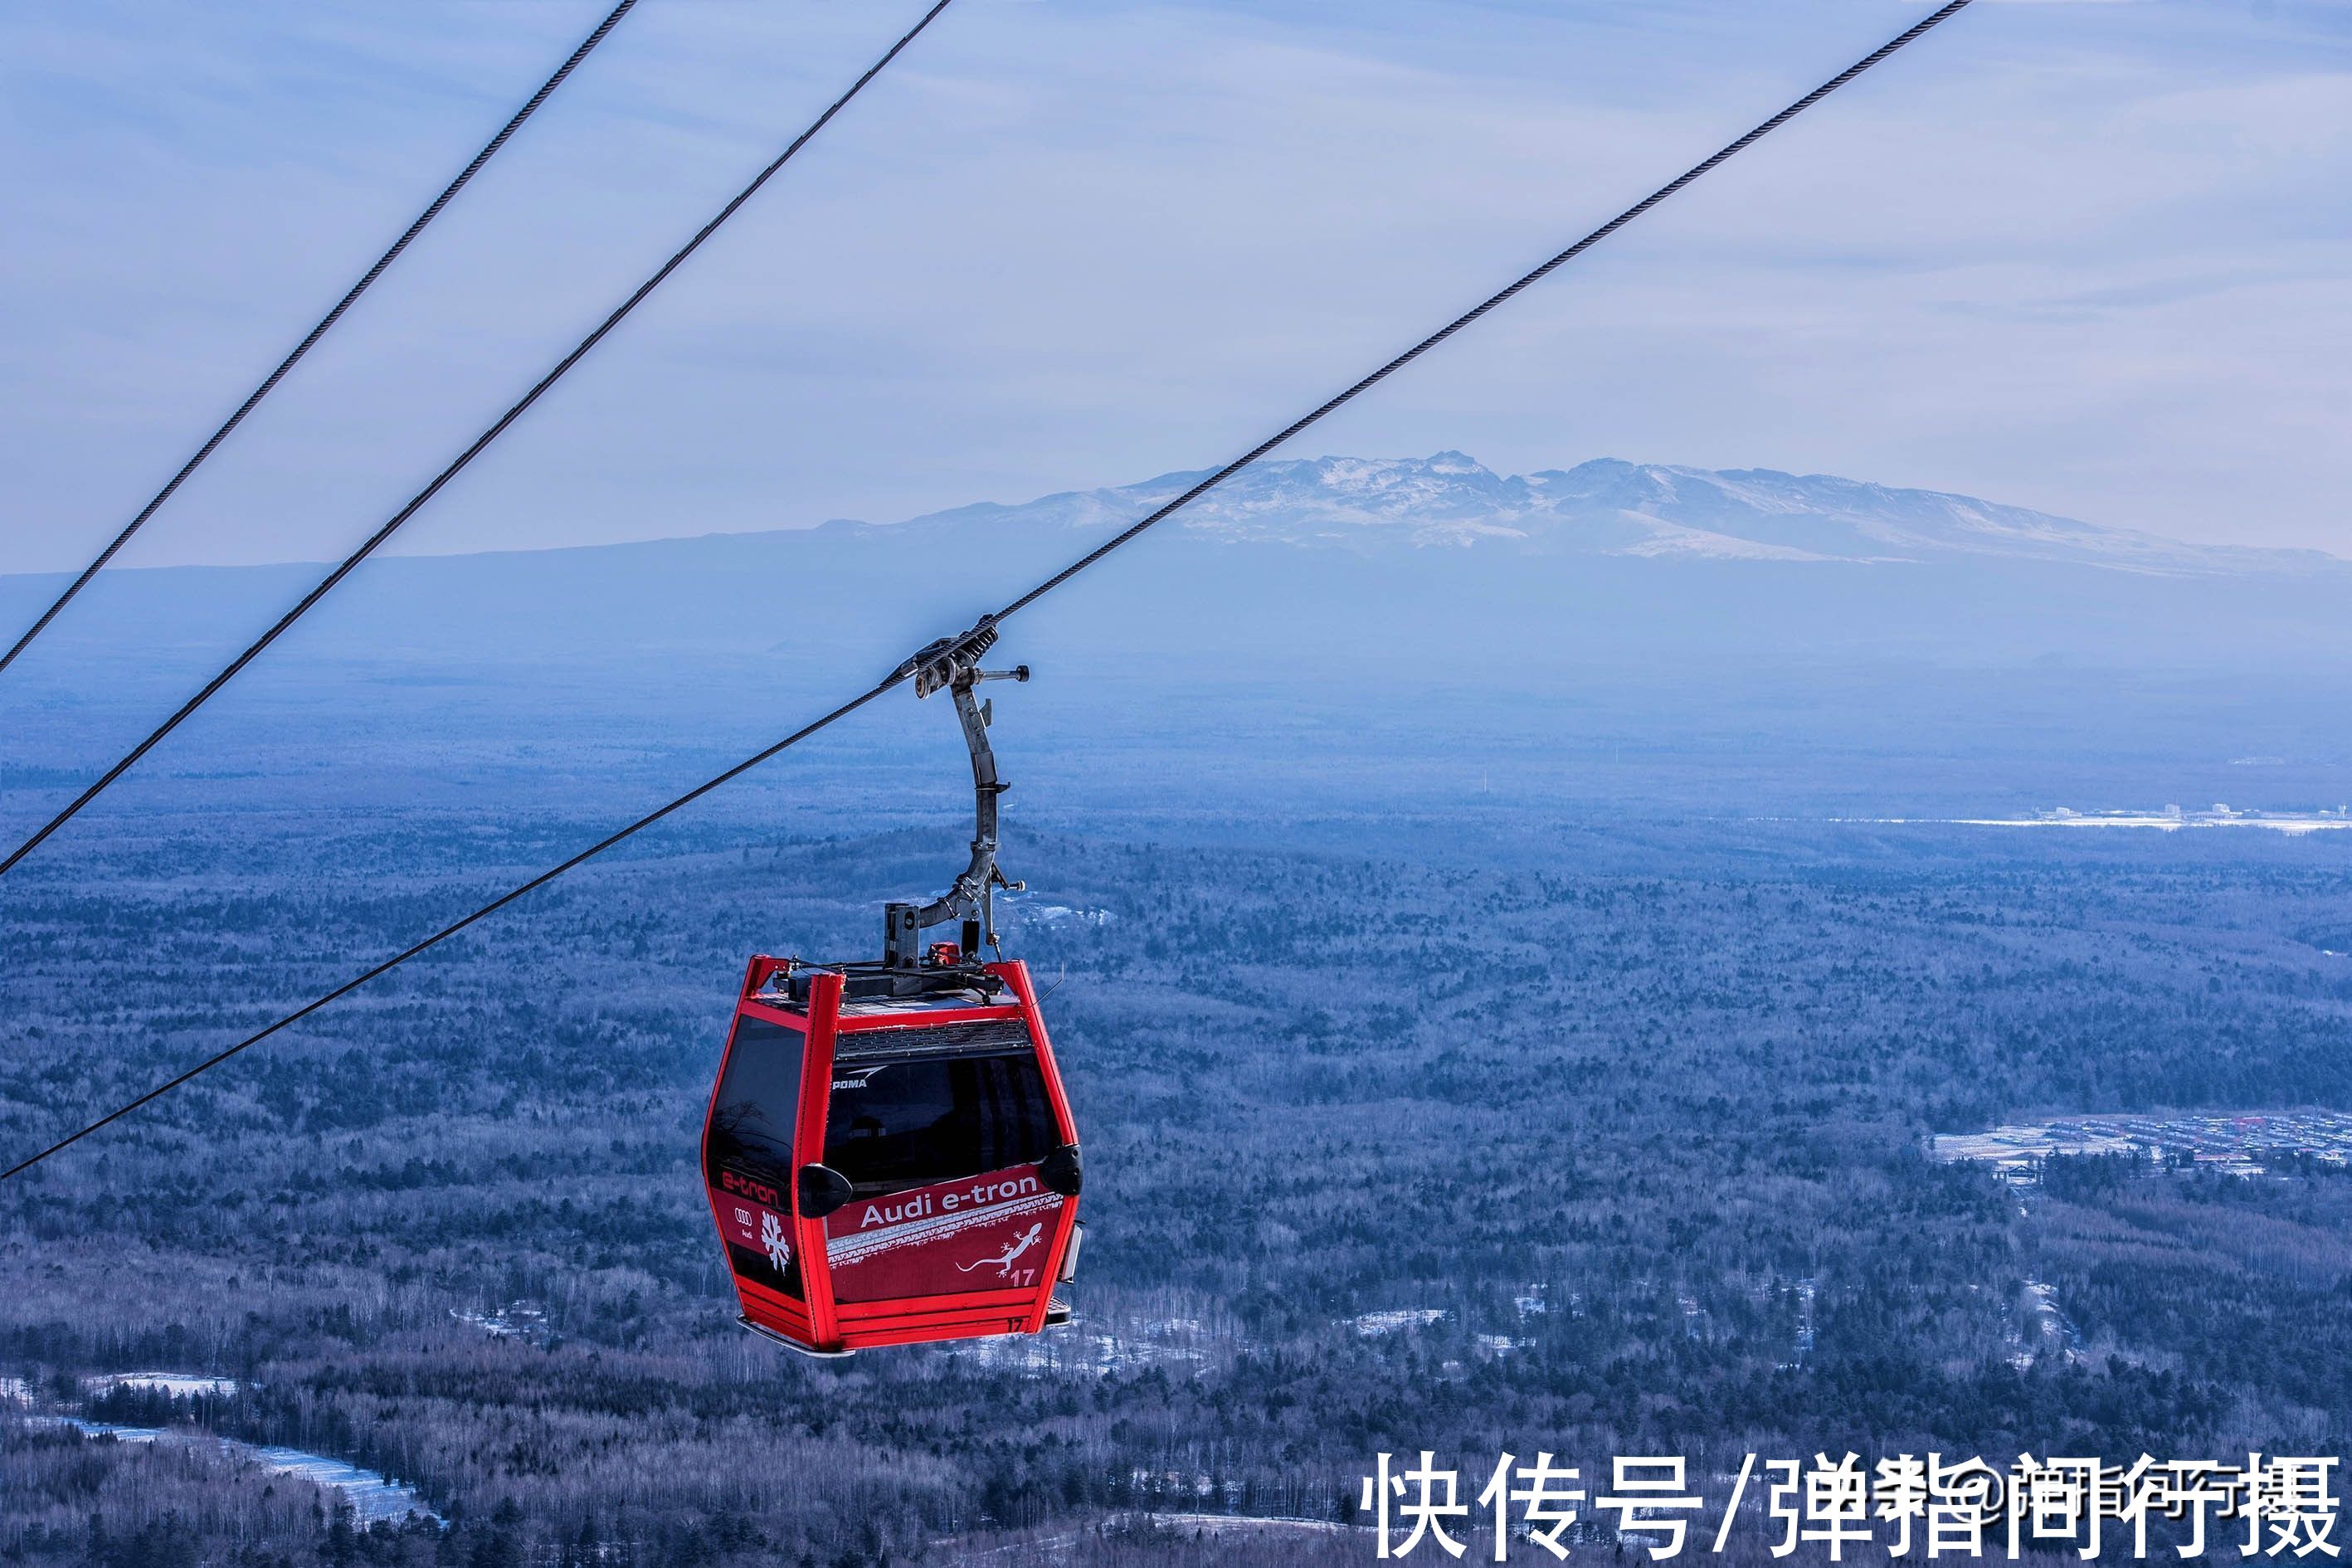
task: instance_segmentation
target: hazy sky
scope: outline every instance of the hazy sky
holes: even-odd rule
[[[1220,462],[1922,14],[1905,0],[1715,0],[1711,3],[1138,5],[1099,0],[962,0],[725,233],[403,535],[400,549],[446,552],[875,519],[1135,479]],[[2200,540],[2352,548],[2352,4],[1987,1],[1305,439],[1295,455],[1465,450],[1506,471],[1596,457],[1828,472],[1946,489]],[[185,4],[33,0],[0,10],[0,571],[76,565],[113,531],[592,25],[609,0]],[[363,536],[667,253],[920,10],[915,0],[647,0],[133,547],[127,563],[324,558]]]

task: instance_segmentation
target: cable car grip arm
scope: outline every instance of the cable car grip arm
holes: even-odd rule
[[[996,616],[987,616],[961,636],[936,640],[902,663],[893,674],[893,680],[913,679],[919,700],[944,689],[951,695],[971,759],[975,794],[975,829],[970,863],[944,894],[926,904],[894,902],[886,905],[885,963],[889,968],[912,970],[921,964],[921,932],[955,920],[962,922],[961,955],[973,959],[983,940],[993,942],[992,893],[996,887],[1018,889],[1022,884],[1006,880],[995,860],[999,841],[998,797],[1008,786],[999,778],[988,733],[993,705],[982,703],[974,694],[980,682],[994,679],[1028,680],[1027,665],[1003,671],[982,670],[979,661],[997,641]]]

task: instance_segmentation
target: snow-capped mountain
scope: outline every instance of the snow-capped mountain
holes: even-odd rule
[[[1492,548],[1514,552],[1762,561],[1917,563],[1960,555],[2071,563],[2147,573],[2199,574],[2309,570],[2334,563],[2318,552],[2204,547],[1954,494],[1766,469],[1712,470],[1603,458],[1525,475],[1500,475],[1457,450],[1421,458],[1325,458],[1265,462],[1230,480],[1171,520],[1170,526],[1199,538],[1364,550]],[[1199,480],[1201,473],[1172,473],[1129,486],[1060,493],[1016,506],[974,505],[916,521],[928,525],[986,524],[1087,531],[1129,523]]]
[[[1757,469],[1719,471],[1602,459],[1522,475],[1499,475],[1460,452],[1414,458],[1324,458],[1267,462],[1239,475],[1023,618],[1020,658],[1084,664],[1132,655],[1173,670],[1213,663],[1259,673],[1318,661],[1489,679],[1601,665],[1748,669],[1777,660],[1864,668],[1904,658],[1982,667],[2045,660],[2111,667],[2352,671],[2352,563],[2325,553],[2195,546],[1953,494]],[[859,522],[572,549],[372,562],[304,633],[318,648],[363,661],[615,658],[649,668],[662,658],[729,655],[875,670],[1033,585],[1199,480],[1171,473],[1131,485],[1057,493],[1016,505],[975,504],[891,525]],[[90,686],[89,659],[107,661],[106,682],[176,681],[160,650],[184,648],[190,669],[238,646],[318,576],[316,566],[109,571],[44,646],[62,692]],[[56,593],[57,579],[0,578],[0,625],[23,625]]]

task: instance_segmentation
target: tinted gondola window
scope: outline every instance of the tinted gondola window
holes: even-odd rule
[[[861,1195],[938,1183],[1041,1160],[1060,1142],[1052,1109],[1034,1055],[1013,1054],[837,1066],[827,1116],[824,1163],[848,1178]]]
[[[740,1018],[712,1107],[707,1142],[708,1179],[713,1186],[723,1185],[723,1168],[755,1178],[782,1192],[789,1191],[794,1169],[792,1142],[798,1112],[803,1037],[798,1032],[755,1017]]]

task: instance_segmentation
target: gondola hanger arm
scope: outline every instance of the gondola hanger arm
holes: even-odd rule
[[[1007,880],[995,860],[999,846],[999,797],[1008,786],[999,777],[988,731],[992,721],[992,704],[982,704],[974,696],[980,682],[996,679],[1028,680],[1031,672],[1025,664],[1000,672],[982,669],[979,661],[998,641],[997,616],[986,616],[963,634],[934,640],[894,670],[891,684],[912,679],[919,700],[944,689],[951,694],[971,762],[975,800],[975,829],[969,863],[943,895],[929,902],[894,901],[885,905],[884,965],[893,969],[914,971],[923,964],[923,931],[954,921],[961,923],[959,958],[975,960],[981,944],[995,942],[992,897],[996,888],[1016,889],[1023,885]]]

